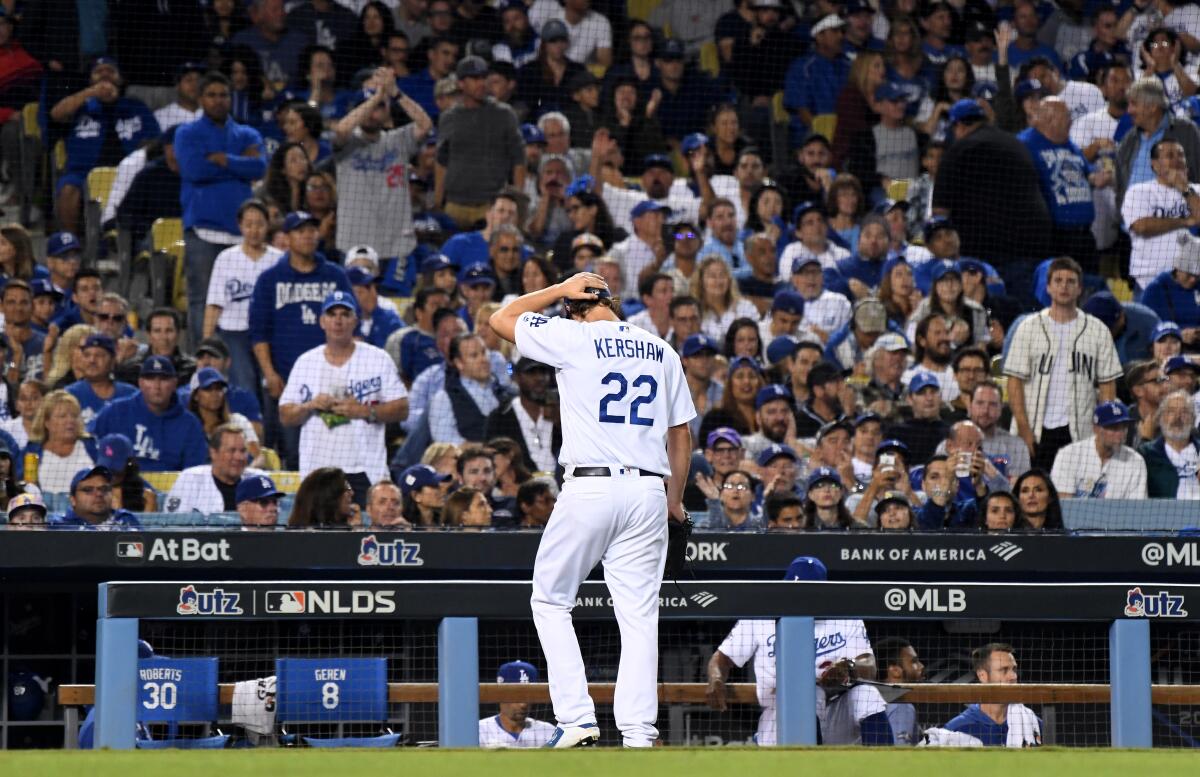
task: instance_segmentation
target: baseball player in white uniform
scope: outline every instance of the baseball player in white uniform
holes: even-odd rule
[[[776,744],[776,669],[774,649],[775,620],[739,620],[711,658],[708,667],[709,685],[707,694],[709,706],[720,711],[726,709],[725,686],[730,668],[743,666],[752,658],[758,699],[762,710],[754,739],[757,745],[770,746]],[[888,734],[886,744],[892,744],[885,712],[886,704],[877,690],[869,686],[854,686],[827,706],[825,691],[817,689],[817,710],[823,744],[875,743],[869,735],[865,740],[859,733],[859,723],[877,714]],[[824,620],[815,621],[815,671],[818,679],[839,661],[846,660],[874,663],[873,655],[863,620]],[[826,580],[828,573],[823,563],[814,557],[802,556],[793,560],[785,575],[785,580]]]
[[[660,337],[619,320],[619,301],[612,298],[602,277],[592,273],[578,273],[563,282],[509,302],[490,318],[493,331],[516,345],[521,355],[554,366],[561,400],[563,439],[559,460],[565,469],[564,486],[540,542],[533,573],[532,613],[546,659],[551,696],[558,727],[548,746],[561,748],[593,745],[600,740],[594,704],[588,693],[585,669],[570,616],[580,584],[600,560],[619,626],[622,650],[614,700],[614,716],[626,747],[652,747],[656,739],[659,590],[665,563],[669,520],[684,521],[682,495],[690,460],[691,438],[688,423],[696,414],[678,355]],[[548,318],[540,312],[561,299],[568,317]]]
[[[521,702],[501,702],[499,714],[481,719],[479,723],[479,745],[484,748],[532,748],[546,746],[556,730],[555,726],[528,716],[529,704]],[[496,683],[525,684],[538,682],[539,674],[534,666],[524,661],[513,661],[501,665],[497,672]]]

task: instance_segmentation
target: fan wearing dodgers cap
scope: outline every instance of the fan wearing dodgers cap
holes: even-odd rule
[[[354,339],[359,314],[355,296],[344,291],[332,291],[321,305],[320,326],[326,342],[302,354],[297,360],[279,400],[279,413],[282,424],[300,427],[299,468],[302,478],[320,467],[338,467],[344,472],[360,507],[365,506],[366,493],[370,485],[387,477],[385,425],[405,419],[408,412],[407,392],[390,357],[382,349]]]
[[[1145,499],[1147,495],[1147,472],[1145,460],[1124,443],[1131,420],[1127,406],[1117,399],[1096,406],[1093,416],[1093,435],[1059,449],[1051,471],[1051,479],[1061,498]]]
[[[795,432],[795,399],[790,389],[783,384],[770,384],[759,389],[754,399],[755,415],[759,431],[744,438],[747,459],[755,459],[765,450],[774,445],[788,445],[798,447]]]
[[[804,314],[801,325],[825,343],[833,333],[838,331],[850,322],[852,314],[851,301],[844,295],[825,288],[827,278],[839,284],[842,280],[835,267],[826,268],[819,257],[810,254],[798,256],[791,264],[789,276],[792,289],[804,299]]]
[[[738,621],[707,663],[708,686],[706,694],[708,706],[722,712],[728,706],[726,682],[732,667],[742,667],[752,659],[758,700],[762,710],[754,740],[760,746],[776,745],[776,706],[775,621],[744,619]],[[819,619],[815,621],[815,673],[819,678],[838,662],[849,660],[874,668],[873,654],[864,623],[860,620]],[[827,569],[819,559],[811,556],[798,556],[787,567],[784,579],[795,581],[823,581],[828,579]],[[826,696],[819,687],[816,691],[818,715],[824,741],[830,742],[825,730]],[[875,744],[873,726],[869,724],[863,743]],[[883,725],[887,727],[885,715]]]
[[[91,530],[102,529],[140,528],[140,522],[134,514],[126,510],[113,508],[113,476],[110,470],[100,465],[78,470],[70,482],[70,507],[64,514],[54,515],[47,522],[48,528],[57,529],[77,528]]]
[[[657,201],[644,198],[630,209],[631,234],[625,239],[614,244],[609,254],[612,259],[620,263],[623,278],[633,280],[638,279],[643,270],[663,263],[668,256],[668,247],[663,238],[663,228],[671,209]]]
[[[1178,326],[1180,340],[1192,349],[1200,347],[1200,263],[1200,240],[1188,233],[1180,232],[1172,269],[1161,272],[1147,285],[1141,298],[1141,303],[1151,309],[1164,321],[1174,321]]]
[[[823,204],[817,199],[799,202],[792,210],[793,235],[795,239],[784,248],[779,260],[779,275],[783,278],[792,277],[804,263],[796,264],[800,260],[808,261],[815,258],[823,269],[835,269],[837,262],[849,256],[851,252],[828,240],[828,224]]]
[[[284,495],[277,488],[273,480],[264,473],[260,472],[252,473],[248,471],[245,477],[236,484],[233,500],[242,523],[243,529],[274,529],[278,523],[279,511],[279,502]]]
[[[289,242],[289,251],[274,265],[261,274],[255,284],[250,307],[250,340],[264,383],[264,400],[268,414],[272,414],[272,401],[280,396],[296,360],[304,353],[323,344],[325,337],[319,326],[321,302],[336,289],[352,296],[353,292],[344,270],[326,259],[317,250],[319,236],[317,219],[305,211],[295,211],[285,218],[283,228]],[[294,466],[296,458],[296,437],[285,431],[279,438],[277,448],[281,448],[287,466]]]
[[[545,746],[554,734],[555,725],[529,717],[529,702],[500,702],[498,715],[482,718],[479,722],[479,746],[485,748],[532,748]],[[539,673],[531,663],[518,660],[502,664],[497,671],[496,682],[502,684],[526,684],[539,682]]]
[[[416,268],[406,261],[417,245],[413,224],[413,206],[409,186],[406,161],[419,150],[421,142],[434,125],[422,106],[397,89],[395,75],[389,68],[379,68],[366,82],[356,107],[334,125],[334,144],[338,186],[337,247],[344,251],[359,243],[375,247],[387,267],[387,275],[392,287],[404,297],[410,292],[416,277]],[[398,129],[393,128],[393,102],[413,121]]]
[[[391,335],[405,326],[395,311],[382,307],[376,278],[366,270],[360,267],[348,269],[347,275],[355,294],[361,316],[356,336],[375,347],[383,349]]]
[[[161,355],[147,357],[140,369],[137,393],[110,403],[97,415],[93,425],[93,435],[99,438],[114,433],[123,434],[132,441],[134,453],[143,472],[176,471],[205,462],[207,449],[203,429],[199,420],[185,409],[176,394],[177,375],[171,359]]]

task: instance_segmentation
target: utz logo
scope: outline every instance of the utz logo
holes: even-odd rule
[[[1148,595],[1143,593],[1139,586],[1127,591],[1127,597],[1124,613],[1127,617],[1166,618],[1187,617],[1188,613],[1183,607],[1184,603],[1184,597],[1180,595],[1172,595],[1166,591],[1162,591],[1155,595]]]
[[[420,548],[420,543],[409,543],[402,540],[398,540],[379,542],[375,535],[371,534],[362,539],[357,562],[359,566],[422,566],[425,561],[419,556]]]
[[[194,585],[188,585],[180,589],[179,601],[176,610],[179,615],[243,615],[243,610],[240,606],[240,593],[232,592],[226,592],[220,588],[215,588],[211,592],[197,591]]]

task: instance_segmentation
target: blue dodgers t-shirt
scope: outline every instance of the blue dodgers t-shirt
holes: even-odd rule
[[[1090,227],[1095,217],[1091,186],[1088,180],[1091,167],[1077,146],[1069,141],[1062,144],[1053,143],[1037,130],[1030,128],[1021,132],[1018,137],[1029,151],[1038,174],[1040,189],[1056,225],[1071,227]]]

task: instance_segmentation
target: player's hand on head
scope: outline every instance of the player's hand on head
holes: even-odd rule
[[[602,276],[589,272],[580,272],[560,283],[560,288],[564,296],[570,299],[593,300],[598,298],[597,294],[589,289],[601,288],[607,290],[609,286]]]

